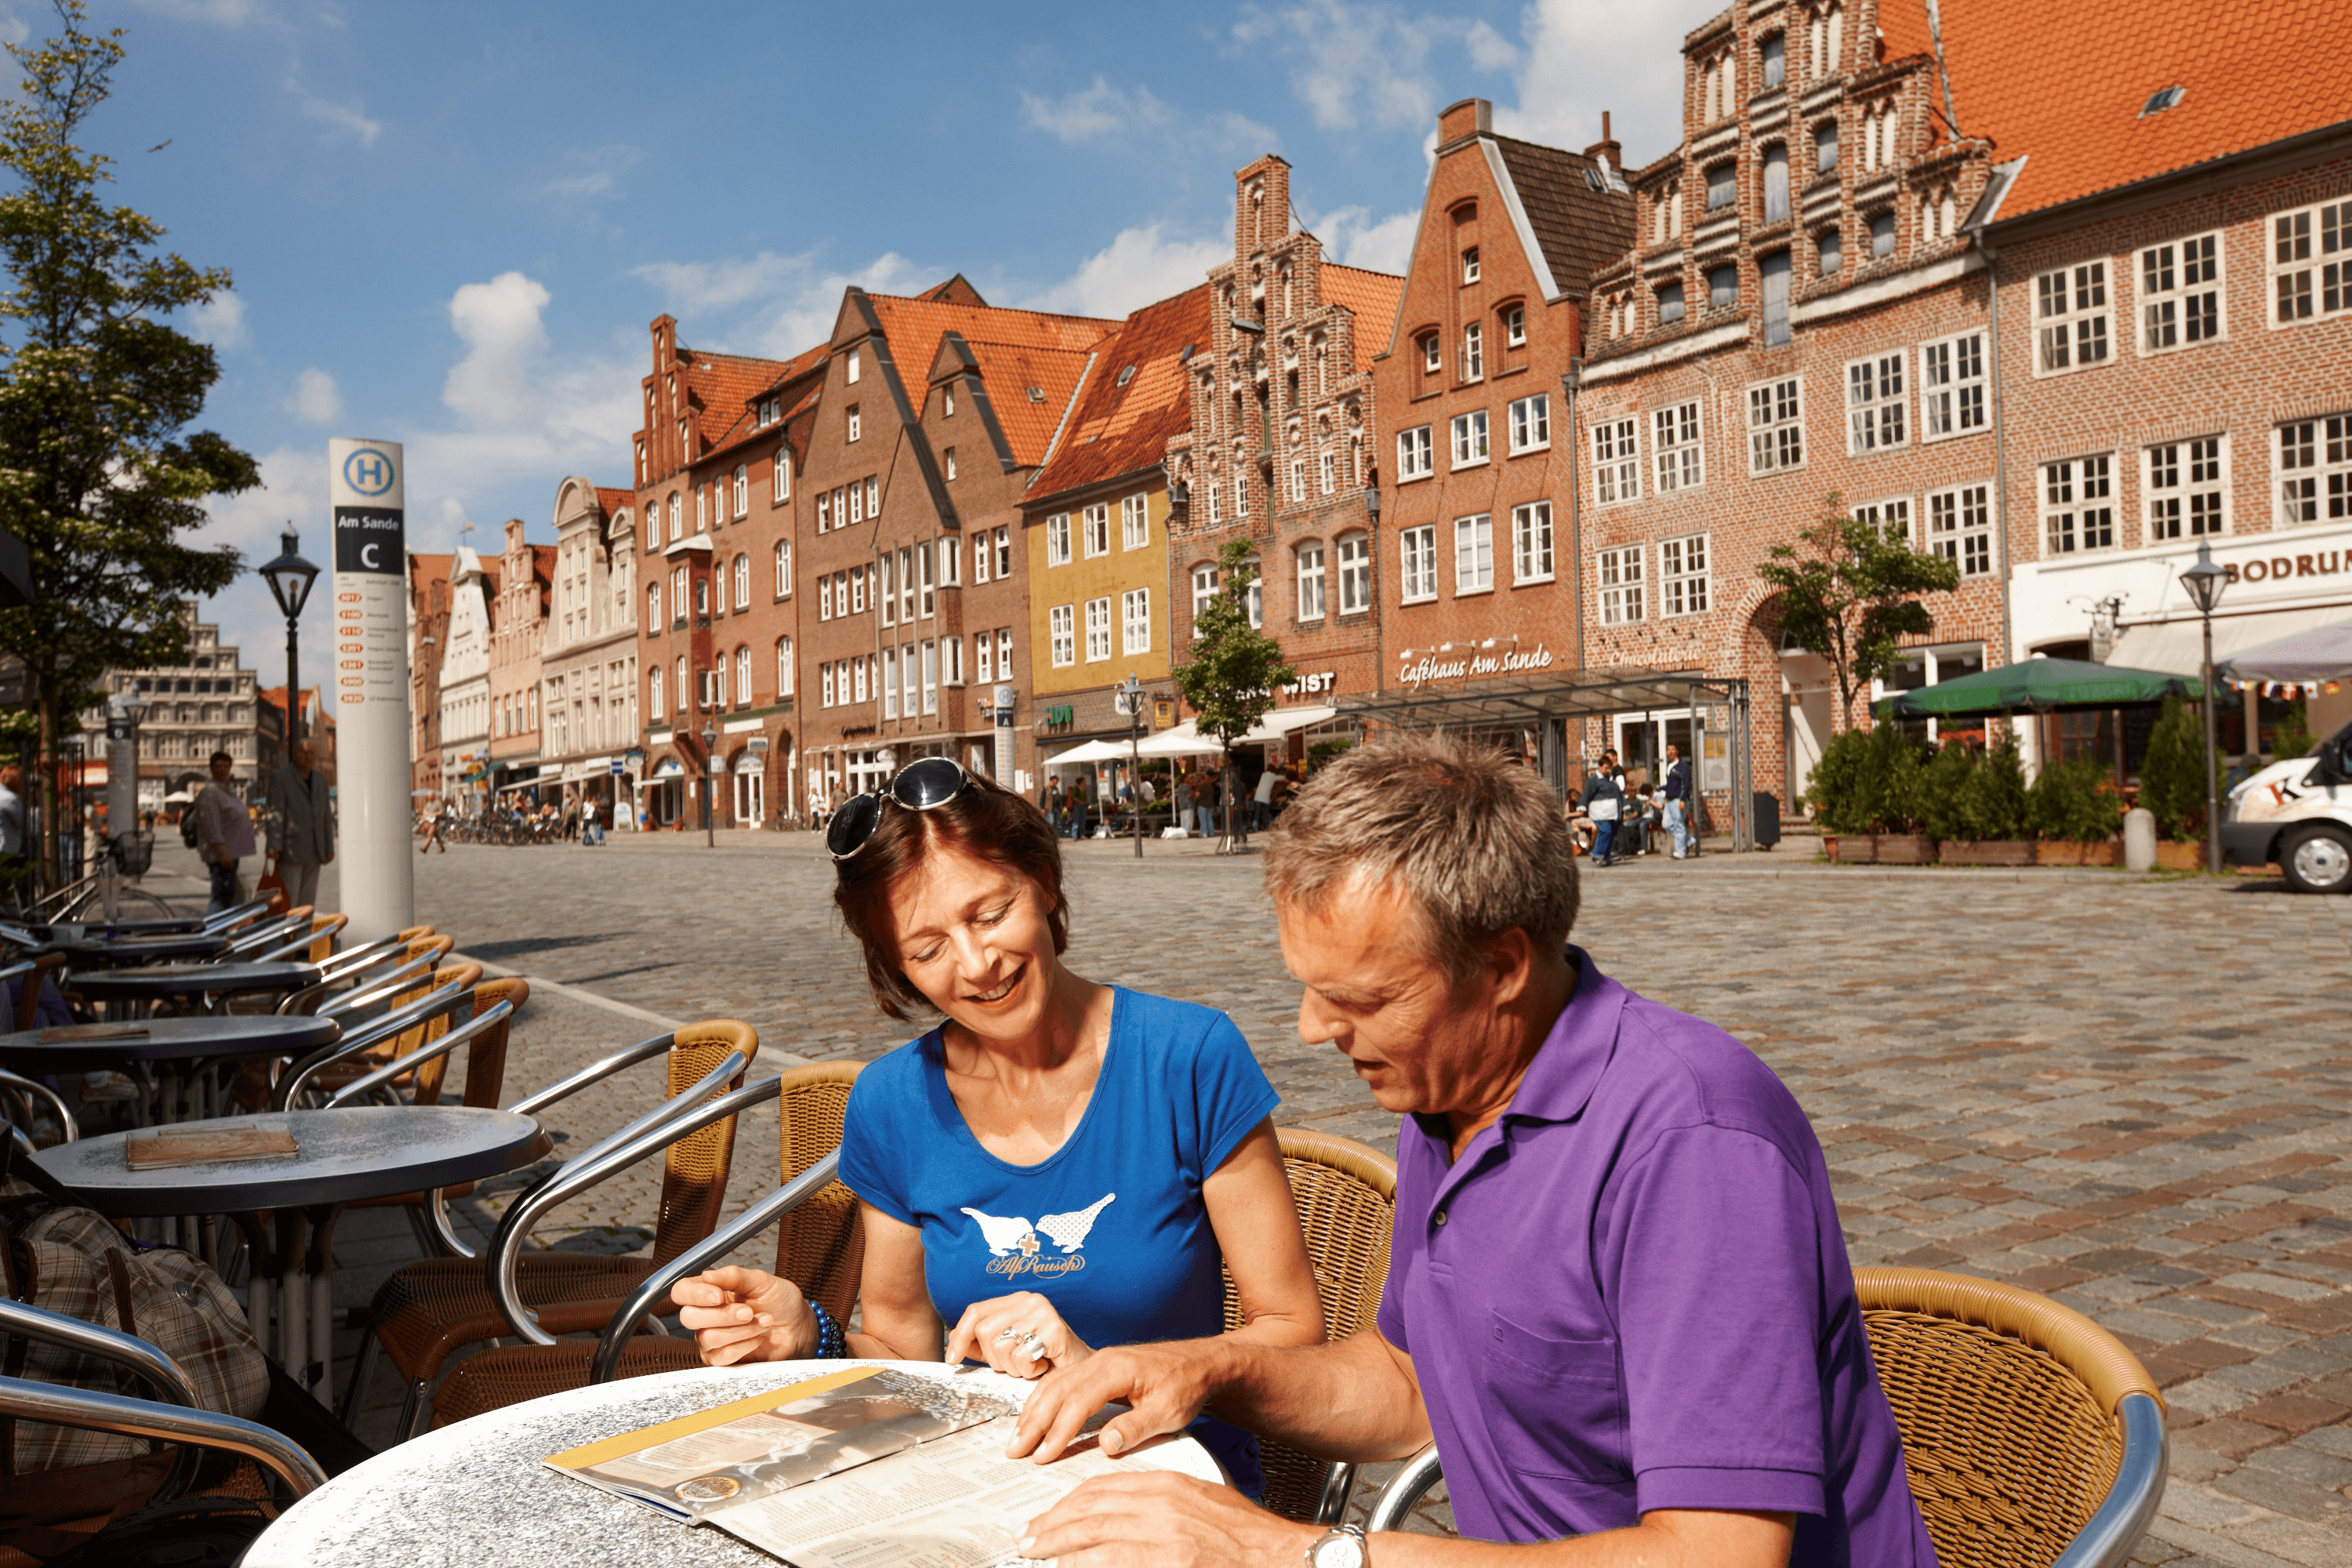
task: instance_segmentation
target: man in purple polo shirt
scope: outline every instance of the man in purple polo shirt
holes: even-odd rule
[[[1577,905],[1572,843],[1558,801],[1531,772],[1456,739],[1413,736],[1350,752],[1295,797],[1266,858],[1286,961],[1304,985],[1300,1035],[1338,1047],[1384,1108],[1402,1114],[1391,1267],[1374,1332],[1318,1348],[1273,1350],[1217,1341],[1116,1348],[1048,1376],[1027,1403],[1013,1451],[1051,1459],[1106,1401],[1134,1405],[1105,1428],[1107,1452],[1181,1427],[1203,1406],[1315,1453],[1362,1461],[1402,1458],[1434,1438],[1463,1542],[1322,1530],[1281,1520],[1223,1489],[1157,1472],[1089,1482],[1033,1524],[1022,1552],[1071,1568],[1213,1563],[1337,1568],[1502,1565],[1496,1543],[1547,1543],[1543,1562],[1726,1568],[1933,1568],[1933,1549],[1904,1474],[1899,1434],[1872,1363],[1822,1151],[1801,1110],[1770,1069],[1721,1029],[1630,994],[1566,941]]]

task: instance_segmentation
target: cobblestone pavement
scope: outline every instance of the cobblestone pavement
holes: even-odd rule
[[[2052,1294],[2116,1331],[2165,1386],[2174,1445],[2170,1491],[2137,1562],[2260,1567],[2352,1562],[2352,900],[2292,897],[2276,881],[2144,879],[2096,871],[1895,871],[1812,866],[1790,844],[1774,855],[1636,863],[1589,877],[1578,935],[1607,973],[1734,1031],[1780,1072],[1809,1111],[1827,1150],[1853,1259],[1978,1272]],[[827,900],[830,868],[810,837],[749,834],[699,841],[618,836],[605,849],[461,847],[418,864],[417,910],[478,959],[666,1017],[738,1016],[758,1026],[765,1052],[870,1058],[906,1037],[873,1013]],[[1240,1024],[1284,1097],[1277,1118],[1393,1147],[1393,1126],[1330,1051],[1302,1045],[1254,858],[1211,858],[1196,846],[1072,846],[1073,964],[1081,973],[1224,1007]],[[518,1029],[509,1092],[652,1029],[645,1020],[541,987]],[[641,1246],[651,1190],[617,1181],[545,1234],[566,1246]],[[554,1121],[576,1138],[593,1138],[657,1091],[647,1078],[565,1108]],[[756,1194],[774,1146],[772,1121],[744,1128],[734,1198]],[[410,1255],[386,1237],[375,1270]]]

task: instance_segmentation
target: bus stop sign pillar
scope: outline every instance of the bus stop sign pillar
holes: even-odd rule
[[[404,457],[400,443],[336,437],[329,445],[333,539],[330,682],[321,682],[337,721],[337,845],[343,911],[349,916],[349,940],[362,942],[391,935],[413,923],[412,821]]]

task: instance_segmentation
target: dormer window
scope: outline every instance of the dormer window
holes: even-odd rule
[[[1424,374],[1436,374],[1442,371],[1442,351],[1437,334],[1432,333],[1424,336],[1421,341]]]
[[[1478,247],[1474,246],[1464,250],[1461,255],[1462,271],[1462,282],[1466,285],[1480,281],[1480,259]]]
[[[1515,348],[1524,346],[1527,341],[1525,310],[1523,306],[1514,305],[1503,311],[1507,345]]]

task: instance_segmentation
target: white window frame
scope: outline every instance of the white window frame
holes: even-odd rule
[[[1914,541],[1912,499],[1907,496],[1899,496],[1860,504],[1852,509],[1851,515],[1857,521],[1870,525],[1882,539],[1892,537],[1908,544]]]
[[[1208,518],[1209,522],[1213,527],[1223,522],[1221,482],[1212,478],[1206,484]]]
[[[879,571],[877,604],[878,625],[887,627],[896,626],[898,599],[893,560],[890,552],[885,550],[879,558]]]
[[[1085,554],[1089,560],[1110,554],[1109,510],[1108,502],[1098,502],[1085,506],[1081,515]]]
[[[862,439],[862,417],[860,405],[852,404],[845,410],[845,440],[849,443],[856,443]]]
[[[2279,423],[2273,428],[2273,461],[2279,479],[2274,491],[2274,519],[2281,529],[2352,519],[2352,412]]]
[[[1433,426],[1425,425],[1399,432],[1397,438],[1397,478],[1399,484],[1430,478],[1433,473]]]
[[[1337,491],[1337,454],[1333,448],[1328,446],[1319,453],[1319,474],[1320,494],[1329,496]]]
[[[898,676],[898,662],[897,647],[885,647],[880,653],[880,676],[882,708],[882,718],[895,721],[899,715],[899,707]]]
[[[773,501],[780,503],[786,502],[791,499],[791,461],[788,448],[780,447],[773,459],[772,471]]]
[[[935,618],[937,606],[934,555],[928,548],[917,547],[914,552],[918,567],[917,574],[919,589],[919,614],[922,619]]]
[[[1112,600],[1107,595],[1085,601],[1086,621],[1086,661],[1090,663],[1106,661],[1112,658]]]
[[[1705,484],[1703,407],[1698,400],[1691,399],[1653,410],[1651,417],[1655,494],[1664,496],[1699,488]]]
[[[1920,346],[1917,381],[1921,400],[1918,437],[1924,445],[1987,432],[1990,429],[1986,333],[1979,329],[1926,342]]]
[[[795,666],[793,655],[793,639],[788,636],[779,639],[776,645],[777,665],[777,689],[779,699],[793,697],[795,687]]]
[[[1049,608],[1049,642],[1051,661],[1054,668],[1073,668],[1076,663],[1076,605],[1066,604]]]
[[[1462,343],[1461,382],[1466,384],[1484,380],[1484,348],[1483,323],[1472,322],[1465,326]]]
[[[2105,452],[2053,460],[2035,466],[2036,500],[2042,525],[2042,547],[2044,559],[2109,552],[2120,545],[2121,536],[2116,525],[2116,453]]]
[[[733,570],[735,595],[734,608],[740,612],[749,609],[751,598],[751,571],[748,552],[740,552],[735,559]]]
[[[1013,679],[1013,631],[1009,628],[999,628],[996,634],[997,670],[996,680],[1008,682]]]
[[[664,671],[658,666],[649,669],[648,714],[651,719],[657,721],[663,720],[666,712]]]
[[[1929,492],[1923,524],[1927,549],[1957,565],[1963,578],[1990,576],[1994,569],[1991,484],[1981,479]]]
[[[1847,450],[1850,457],[1909,447],[1907,355],[1896,351],[1872,354],[1847,362],[1843,370],[1847,408]]]
[[[735,519],[740,520],[748,516],[749,504],[748,465],[738,464],[733,473],[731,489],[732,514]]]
[[[942,448],[942,458],[945,480],[953,481],[958,478],[958,466],[955,447],[947,446]]]
[[[994,681],[993,638],[990,633],[983,631],[974,636],[975,665],[975,679],[984,685]]]
[[[940,584],[943,587],[961,587],[961,541],[952,535],[940,538],[938,544]]]
[[[845,380],[847,384],[857,384],[861,378],[862,358],[859,349],[852,349],[846,353],[845,365]]]
[[[1553,582],[1556,574],[1555,549],[1551,502],[1548,500],[1516,505],[1512,510],[1513,580],[1514,586]]]
[[[749,706],[751,700],[752,686],[751,652],[748,645],[739,645],[735,656],[735,687],[734,704],[738,707]]]
[[[1045,524],[1046,532],[1045,542],[1046,563],[1049,568],[1070,564],[1072,558],[1072,531],[1069,515],[1066,512],[1048,515]]]
[[[996,577],[997,581],[1009,581],[1013,574],[1010,530],[1009,526],[997,528],[994,534]]]
[[[1455,578],[1454,595],[1456,598],[1491,593],[1495,587],[1495,571],[1492,513],[1480,513],[1455,519],[1454,526]]]
[[[1372,605],[1372,588],[1370,537],[1367,531],[1355,531],[1340,535],[1335,542],[1335,569],[1339,577],[1339,595],[1338,613],[1342,616],[1370,612]]]
[[[1433,602],[1437,598],[1435,559],[1435,531],[1433,523],[1400,531],[1401,602],[1407,604]]]
[[[1201,563],[1194,566],[1191,571],[1192,615],[1195,637],[1199,637],[1198,624],[1202,616],[1213,602],[1221,585],[1222,572],[1216,563]]]
[[[872,700],[872,688],[877,683],[877,667],[873,655],[850,659],[849,664],[855,685],[854,701],[861,705]]]
[[[1488,412],[1481,407],[1452,417],[1451,424],[1452,469],[1456,471],[1486,464],[1491,460]]]
[[[820,665],[820,694],[821,707],[828,709],[835,706],[835,665],[831,661],[825,661]]]
[[[940,665],[939,649],[936,640],[927,639],[920,644],[922,711],[926,716],[938,712]]]
[[[1711,580],[1711,535],[1703,532],[1663,540],[1659,543],[1659,606],[1662,618],[1675,618],[1706,613],[1712,606]]]
[[[1601,623],[1604,626],[1635,624],[1646,618],[1646,544],[1632,544],[1596,552],[1596,561]]]
[[[1549,394],[1539,393],[1510,402],[1507,405],[1509,448],[1512,455],[1548,449],[1549,446]]]
[[[2222,231],[2213,230],[2140,247],[2133,258],[2139,310],[2135,349],[2140,357],[2181,352],[2228,339],[2226,242]],[[2352,273],[2352,245],[2345,246],[2344,273]],[[2352,276],[2340,275],[2339,288],[2352,286]]]
[[[2142,542],[2147,545],[2228,535],[2232,482],[2229,436],[2225,433],[2149,444],[2141,447]]]
[[[1462,251],[1462,276],[1461,280],[1464,285],[1480,282],[1481,271],[1479,248],[1475,245]]]
[[[2109,364],[2115,361],[2114,292],[2107,258],[2096,257],[2033,276],[2031,297],[2034,331],[2033,374],[2036,378],[2072,374]]]
[[[1297,582],[1295,617],[1301,622],[1323,620],[1326,613],[1327,568],[1324,546],[1319,541],[1301,542],[1295,550],[1295,568]]]
[[[1639,450],[1640,416],[1628,415],[1597,419],[1590,426],[1596,505],[1607,506],[1639,500],[1643,489]]]
[[[1746,388],[1750,476],[1759,477],[1802,468],[1806,462],[1806,443],[1804,437],[1804,388],[1802,376],[1789,376],[1752,384]]]
[[[1150,591],[1148,586],[1124,590],[1121,595],[1121,657],[1134,657],[1150,653],[1151,648],[1150,607]]]
[[[1441,341],[1439,333],[1432,332],[1423,335],[1421,341],[1423,349],[1423,369],[1424,374],[1434,375],[1441,374],[1443,366]]]
[[[1502,311],[1507,347],[1523,347],[1527,342],[1525,305],[1510,305]]]
[[[776,542],[773,554],[774,574],[774,598],[782,599],[792,596],[793,585],[793,544],[791,539],[779,539]]]
[[[1308,498],[1306,458],[1302,455],[1291,457],[1288,463],[1290,499],[1293,505],[1304,505]]]
[[[2263,247],[2268,281],[2265,290],[2267,321],[2272,330],[2338,316],[2352,309],[2352,197],[2272,215],[2263,222]],[[2332,291],[2334,307],[2327,304]]]
[[[960,688],[965,684],[962,650],[964,641],[960,635],[944,637],[940,641],[941,683],[944,687]]]
[[[1121,502],[1121,532],[1122,549],[1129,551],[1148,548],[1150,543],[1149,496],[1144,492],[1124,498]]]

